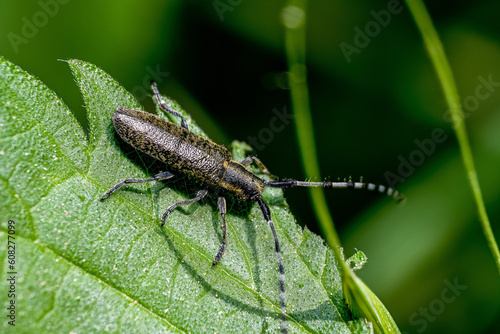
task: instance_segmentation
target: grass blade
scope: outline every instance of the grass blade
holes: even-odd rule
[[[494,236],[491,227],[482,196],[480,187],[464,122],[464,118],[460,103],[455,81],[441,42],[423,2],[419,0],[406,0],[407,3],[419,29],[443,90],[451,115],[453,127],[456,133],[463,161],[476,205],[480,221],[487,241],[500,273],[500,252]]]

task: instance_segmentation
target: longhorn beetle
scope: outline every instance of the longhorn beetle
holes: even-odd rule
[[[246,168],[253,161],[264,173],[268,174],[267,170],[257,157],[248,157],[240,162],[234,161],[230,152],[224,147],[191,132],[185,119],[181,114],[168,107],[162,99],[155,82],[152,82],[152,90],[160,108],[164,111],[181,119],[181,127],[150,113],[123,107],[118,107],[112,118],[116,132],[126,142],[135,148],[167,164],[174,171],[186,174],[200,180],[207,186],[200,190],[194,198],[175,203],[168,208],[162,216],[161,227],[165,224],[167,217],[176,207],[193,203],[199,201],[208,194],[208,185],[214,186],[232,195],[241,200],[257,202],[271,230],[274,240],[279,270],[279,280],[282,326],[282,332],[287,333],[286,316],[285,273],[282,261],[282,256],[279,243],[268,205],[262,200],[261,195],[265,187],[282,188],[288,188],[297,186],[310,187],[361,189],[376,190],[381,193],[385,193],[399,200],[403,199],[402,195],[392,188],[370,183],[354,182],[350,179],[343,182],[310,182],[287,179],[275,181],[265,181]],[[213,267],[221,260],[227,245],[226,204],[225,199],[221,194],[218,198],[218,208],[222,218],[223,240],[219,250],[213,261]],[[165,180],[175,176],[171,172],[167,171],[158,174],[151,178],[141,179],[127,179],[117,184],[105,193],[101,200],[105,200],[114,192],[124,185],[130,183],[139,183]]]

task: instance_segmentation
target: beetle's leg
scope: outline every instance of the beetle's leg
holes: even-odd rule
[[[151,87],[155,95],[155,97],[158,103],[160,108],[166,112],[174,116],[181,118],[181,124],[185,129],[189,130],[188,124],[187,123],[185,119],[182,115],[166,105],[161,96],[159,92],[156,83],[157,82],[151,81]]]
[[[218,196],[218,205],[219,211],[221,215],[223,224],[223,241],[221,246],[217,254],[214,259],[213,263],[213,267],[214,266],[219,262],[223,255],[226,247],[227,241],[227,226],[225,217],[226,213],[226,202],[224,197],[220,196],[219,198]]]
[[[246,158],[240,162],[243,166],[247,167],[253,162],[255,163],[261,172],[269,176],[271,176],[268,170],[262,162],[258,158],[254,156],[246,157]]]
[[[266,220],[272,232],[275,244],[275,249],[278,260],[279,270],[280,299],[281,303],[282,321],[282,327],[281,329],[282,333],[287,333],[286,310],[285,280],[285,276],[284,269],[282,261],[282,256],[280,247],[278,239],[274,225],[272,221],[271,216],[270,210],[266,203],[259,197],[261,196],[257,196],[253,199],[257,201]]]
[[[362,178],[359,182],[353,182],[351,178],[350,179],[337,182],[332,182],[328,181],[322,182],[316,182],[300,181],[289,179],[277,181],[270,181],[266,182],[266,186],[277,188],[287,188],[299,186],[306,187],[316,187],[333,188],[356,189],[366,189],[370,191],[378,191],[379,193],[388,195],[399,201],[403,200],[406,197],[393,188],[382,185],[378,185],[371,183],[366,183],[362,182]]]
[[[108,198],[113,192],[117,190],[124,185],[130,183],[140,183],[156,181],[165,180],[170,178],[173,177],[173,174],[167,171],[163,172],[156,175],[152,178],[142,179],[127,179],[117,184],[106,192],[104,196],[100,199],[102,201]]]
[[[162,216],[162,222],[161,226],[165,226],[166,219],[168,216],[176,207],[190,204],[199,201],[204,197],[205,197],[208,191],[205,189],[198,191],[197,195],[193,198],[188,200],[181,201],[174,204],[169,207]]]

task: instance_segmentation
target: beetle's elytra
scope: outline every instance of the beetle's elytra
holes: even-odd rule
[[[261,194],[265,186],[264,182],[239,163],[234,161],[229,151],[224,147],[219,145],[191,132],[186,129],[175,124],[164,120],[155,115],[142,111],[132,110],[119,107],[112,118],[116,131],[122,139],[137,149],[165,163],[173,170],[185,173],[202,181],[230,192],[240,199],[250,200],[255,196]]]
[[[115,191],[126,184],[148,182],[163,180],[173,177],[175,173],[183,173],[191,176],[201,181],[205,184],[216,187],[222,190],[218,200],[218,207],[222,218],[223,232],[223,242],[213,261],[213,265],[217,264],[223,256],[227,244],[226,207],[224,192],[229,193],[242,200],[257,202],[272,232],[278,261],[280,298],[282,317],[282,332],[287,333],[285,282],[280,246],[271,216],[270,210],[266,203],[262,200],[261,195],[265,187],[286,188],[297,186],[335,188],[346,188],[376,190],[400,200],[404,197],[392,188],[370,183],[356,182],[349,180],[341,182],[310,182],[287,179],[276,181],[266,181],[261,179],[246,168],[250,163],[255,162],[263,172],[267,171],[256,157],[249,157],[240,162],[234,161],[231,154],[226,148],[204,138],[189,131],[188,125],[183,116],[170,108],[163,101],[154,82],[152,88],[161,110],[181,118],[182,122],[180,126],[147,112],[118,107],[112,118],[115,129],[119,136],[126,142],[138,150],[151,156],[165,163],[172,172],[167,171],[146,179],[128,179],[119,183],[105,193],[101,200],[105,200]],[[208,186],[198,191],[195,198],[175,203],[168,208],[162,217],[162,227],[169,214],[178,206],[189,204],[200,200],[208,193]]]

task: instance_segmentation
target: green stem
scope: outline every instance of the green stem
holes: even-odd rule
[[[308,178],[319,177],[320,173],[316,152],[309,102],[305,61],[305,0],[291,0],[288,6],[283,9],[283,22],[286,29],[285,34],[286,49],[289,72],[289,81],[299,148],[305,173]],[[392,317],[385,307],[373,293],[351,270],[344,261],[339,237],[335,230],[322,188],[309,188],[310,196],[315,213],[328,244],[333,251],[335,255],[342,274],[343,289],[346,300],[354,314],[364,317],[374,324],[374,330],[378,333],[400,333],[400,332]]]
[[[495,260],[500,274],[500,252],[489,222],[476,172],[469,142],[456,86],[451,69],[447,60],[443,47],[424,4],[421,0],[405,0],[411,12],[422,35],[425,45],[437,74],[452,116],[452,122],[458,141],[463,161],[476,205],[480,221],[489,246]]]
[[[313,128],[309,104],[309,96],[307,84],[307,78],[305,62],[305,24],[306,14],[305,10],[306,0],[292,0],[287,7],[283,9],[282,17],[285,28],[285,43],[289,73],[289,82],[291,93],[291,97],[300,152],[305,173],[307,178],[319,177],[320,173],[316,151]],[[334,251],[340,265],[343,269],[347,269],[341,251],[341,247],[340,240],[334,227],[332,218],[328,208],[324,194],[323,189],[319,188],[309,188],[311,202],[323,233],[330,248]]]

